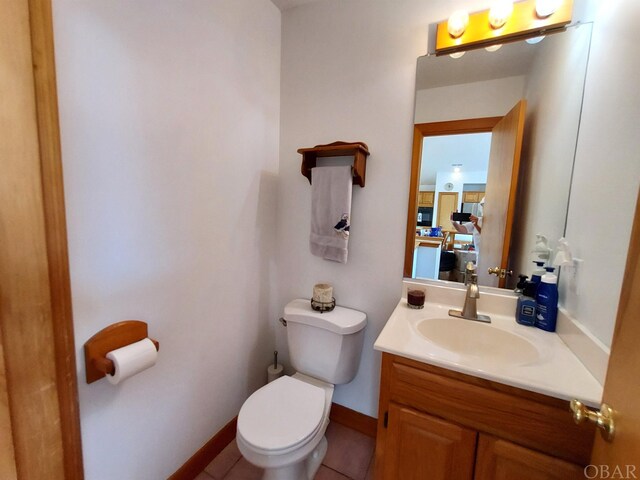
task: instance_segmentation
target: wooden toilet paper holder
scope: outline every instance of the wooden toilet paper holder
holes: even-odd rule
[[[108,326],[91,337],[84,345],[86,380],[88,384],[96,381],[108,374],[114,375],[115,369],[114,364],[110,359],[106,358],[106,354],[111,351],[137,342],[148,337],[148,327],[146,322],[135,320],[126,320]],[[153,339],[149,339],[154,343],[156,350],[159,350],[159,342]]]

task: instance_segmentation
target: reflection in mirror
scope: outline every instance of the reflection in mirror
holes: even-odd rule
[[[464,281],[463,276],[455,277],[456,273],[464,270],[464,266],[469,260],[477,264],[481,240],[482,210],[485,194],[491,137],[491,132],[472,134],[425,136],[422,145],[422,156],[418,196],[418,211],[416,235],[418,239],[417,253],[414,257],[413,276],[417,278],[438,279],[441,261],[443,264],[443,279],[455,281]],[[448,240],[457,247],[457,254],[442,254],[444,245],[446,251]],[[432,237],[434,229],[439,226],[446,232],[451,232],[446,237]],[[446,268],[445,262],[454,263],[456,268],[450,269]],[[478,224],[477,229],[472,220]],[[452,212],[456,212],[452,219]]]
[[[461,58],[425,56],[418,59],[411,195],[409,205],[404,276],[464,281],[464,265],[469,261],[477,262],[481,285],[513,287],[513,277],[501,281],[485,273],[488,267],[499,267],[517,274],[530,274],[537,233],[546,235],[553,249],[564,231],[591,32],[591,24],[571,26],[564,32],[548,36],[538,43],[517,42],[503,45],[496,53],[482,49],[468,52]],[[526,106],[522,136],[506,146],[496,147],[497,135],[490,134],[521,99]],[[451,214],[455,212],[473,213],[480,231],[475,230],[470,222],[451,223]],[[496,150],[507,150],[514,167],[495,167]],[[448,125],[447,135],[437,134],[443,125]],[[483,161],[489,162],[485,170],[476,166]],[[479,205],[484,196],[485,200],[482,210]]]

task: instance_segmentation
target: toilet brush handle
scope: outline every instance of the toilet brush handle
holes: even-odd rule
[[[278,350],[274,351],[274,368],[277,368],[277,361],[278,351],[276,351]]]

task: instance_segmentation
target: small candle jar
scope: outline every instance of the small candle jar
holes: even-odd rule
[[[314,301],[323,304],[330,304],[333,300],[333,288],[331,284],[316,284],[313,289],[313,297],[312,297]]]
[[[424,307],[425,297],[425,291],[417,289],[411,289],[413,290],[408,290],[407,295],[407,300],[409,308],[420,309]]]

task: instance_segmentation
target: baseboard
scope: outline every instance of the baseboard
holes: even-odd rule
[[[236,436],[237,420],[236,416],[218,432],[181,467],[175,473],[170,476],[168,480],[194,480],[205,468]],[[360,432],[375,439],[377,426],[377,419],[348,408],[338,404],[332,403],[330,414],[330,420],[348,427]]]
[[[332,403],[330,414],[330,420],[343,425],[360,432],[370,437],[375,438],[377,429],[377,419],[335,403]]]
[[[236,435],[237,417],[235,417],[218,432],[181,467],[167,480],[194,480],[216,456],[234,439]]]

